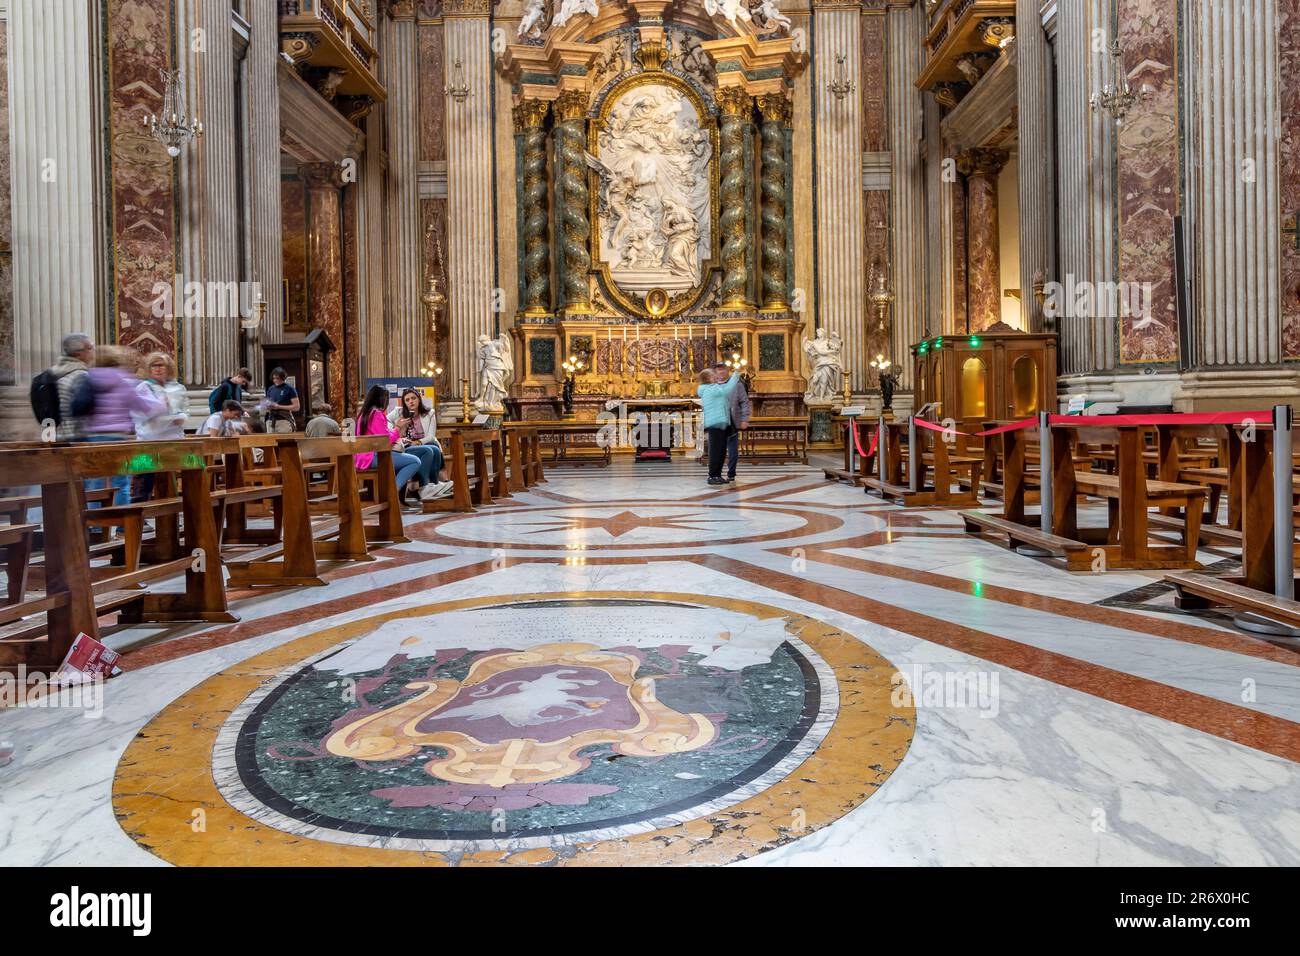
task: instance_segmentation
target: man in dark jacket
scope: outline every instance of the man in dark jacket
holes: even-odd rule
[[[215,414],[219,412],[226,401],[242,402],[242,393],[251,383],[251,371],[246,368],[240,368],[236,373],[225,379],[210,393],[209,400],[210,414]]]
[[[752,409],[743,378],[732,391],[730,410],[730,424],[727,435],[727,456],[726,463],[727,469],[726,480],[734,481],[738,463],[739,441],[739,431],[747,428],[752,416]],[[732,372],[725,363],[715,363],[715,372],[724,379]]]

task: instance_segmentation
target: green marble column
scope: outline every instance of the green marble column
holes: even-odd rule
[[[762,115],[761,140],[761,191],[762,307],[763,311],[784,312],[788,309],[786,199],[788,174],[785,152],[785,127],[790,106],[784,94],[762,96],[758,102]]]
[[[589,194],[585,159],[586,137],[585,126],[588,96],[585,91],[569,90],[560,94],[555,103],[556,124],[554,129],[557,167],[557,221],[559,232],[557,239],[560,255],[561,301],[566,314],[587,314],[591,312],[589,279],[590,259],[588,251],[590,228],[588,217]]]
[[[719,219],[723,276],[721,294],[722,310],[744,310],[753,308],[753,304],[747,301],[749,246],[746,240],[746,222],[749,200],[745,170],[745,141],[752,111],[752,99],[743,89],[727,88],[719,91],[717,98],[721,112],[720,140],[721,208]]]
[[[548,194],[545,119],[550,105],[546,101],[526,100],[515,106],[515,123],[523,138],[522,163],[523,193],[522,197],[523,235],[522,269],[524,277],[524,293],[523,308],[525,316],[544,316],[550,312],[550,248],[548,224]]]

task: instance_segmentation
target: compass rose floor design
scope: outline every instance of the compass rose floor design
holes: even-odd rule
[[[108,627],[108,642],[124,653],[124,674],[105,685],[102,709],[0,708],[0,738],[16,743],[15,762],[0,770],[0,861],[6,864],[195,865],[940,865],[1298,864],[1300,842],[1300,652],[1233,631],[1219,618],[1178,613],[1156,574],[1077,575],[964,534],[953,512],[899,508],[823,479],[817,465],[743,468],[737,485],[710,489],[695,462],[640,464],[618,459],[609,469],[551,469],[544,484],[475,513],[421,516],[408,521],[409,544],[383,549],[373,563],[329,569],[325,589],[231,592],[240,623],[208,627]]]

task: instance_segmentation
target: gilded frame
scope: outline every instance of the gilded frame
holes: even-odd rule
[[[696,286],[670,297],[667,309],[653,316],[646,307],[644,295],[633,295],[620,288],[613,278],[608,264],[600,259],[600,222],[597,214],[599,188],[598,173],[588,169],[590,238],[589,255],[601,289],[609,300],[626,314],[648,321],[662,322],[684,313],[698,302],[708,288],[720,258],[720,238],[718,232],[720,201],[720,132],[714,110],[688,81],[666,71],[647,71],[616,82],[606,93],[599,112],[588,124],[588,149],[593,156],[599,157],[599,139],[612,109],[628,92],[641,86],[656,85],[668,86],[685,95],[695,109],[702,129],[707,130],[712,153],[709,166],[710,216],[709,257],[701,265],[701,280]]]

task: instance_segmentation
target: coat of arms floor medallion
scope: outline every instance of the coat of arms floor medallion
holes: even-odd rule
[[[254,825],[253,857],[286,848],[398,863],[409,853],[432,859],[527,862],[539,853],[578,863],[621,842],[636,846],[644,862],[671,862],[677,853],[645,836],[736,828],[730,859],[747,856],[823,826],[873,793],[902,758],[912,735],[912,711],[891,704],[891,666],[859,640],[799,614],[749,602],[693,595],[588,594],[466,600],[386,612],[293,641],[214,676],[161,712],[126,752],[115,785],[115,805],[125,830],[165,859],[180,863],[229,862],[230,840],[213,841],[159,819],[149,778],[179,758],[168,724],[189,719],[209,737],[212,788],[196,785],[193,800],[209,828],[215,816],[241,835]],[[844,733],[879,738],[867,766],[845,767],[840,756],[822,765]],[[214,726],[217,698],[230,701]],[[852,690],[853,707],[844,709],[846,681]]]

